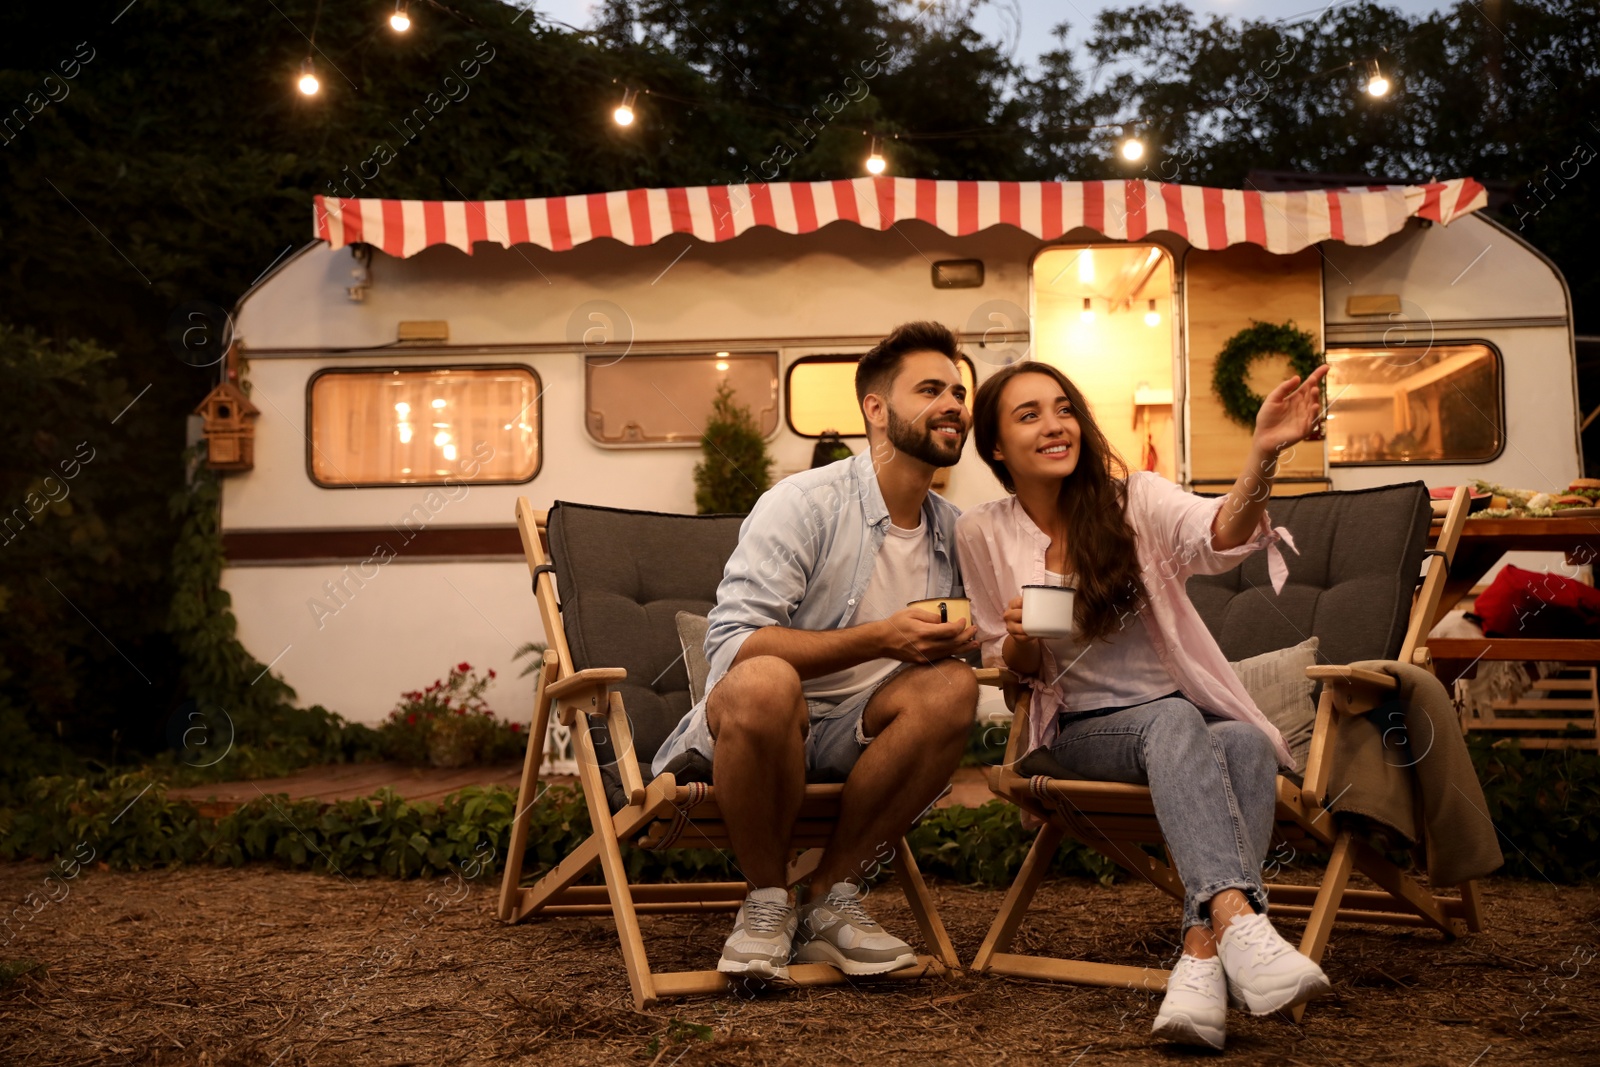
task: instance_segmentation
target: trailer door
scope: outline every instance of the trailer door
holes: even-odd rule
[[[1240,474],[1247,459],[1252,431],[1230,420],[1211,385],[1216,357],[1229,338],[1255,321],[1277,324],[1289,322],[1312,335],[1319,352],[1324,347],[1322,254],[1314,246],[1292,255],[1276,255],[1254,245],[1243,244],[1216,251],[1189,250],[1182,263],[1185,313],[1186,415],[1190,484],[1198,492],[1224,493]],[[1274,492],[1283,495],[1330,489],[1324,441],[1303,441],[1281,459]],[[1254,392],[1263,396],[1290,373],[1286,356],[1267,356],[1252,362],[1247,380]]]

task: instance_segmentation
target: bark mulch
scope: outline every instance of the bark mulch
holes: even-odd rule
[[[388,1065],[413,1064],[834,1064],[1167,1063],[1214,1057],[1151,1042],[1148,1032],[1159,1000],[1143,993],[970,975],[770,993],[754,999],[698,998],[634,1012],[610,920],[565,917],[506,927],[492,917],[493,889],[456,882],[355,881],[254,867],[237,870],[198,868],[136,873],[87,869],[39,911],[19,903],[44,886],[44,863],[0,864],[0,902],[13,909],[0,956],[0,1064]],[[1354,926],[1337,933],[1325,963],[1336,993],[1312,1005],[1302,1025],[1230,1013],[1227,1061],[1238,1064],[1485,1066],[1600,1063],[1600,889],[1496,878],[1486,884],[1490,930],[1449,944],[1430,932]],[[1047,883],[1019,937],[1019,950],[1046,947],[1115,962],[1158,962],[1172,954],[1178,909],[1149,886],[1063,879]],[[714,915],[645,918],[646,936],[658,968],[712,966],[730,919]],[[962,958],[970,960],[1001,900],[1000,891],[935,884],[934,895]],[[870,907],[896,933],[914,931],[902,897],[892,886],[874,891]]]

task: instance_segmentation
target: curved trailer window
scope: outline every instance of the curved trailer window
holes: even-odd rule
[[[1326,355],[1329,371],[1326,383],[1329,413],[1327,429],[1329,463],[1333,465],[1394,465],[1416,463],[1477,463],[1494,459],[1504,449],[1505,423],[1500,353],[1487,343],[1432,343],[1419,345],[1329,348]]]
[[[536,475],[540,462],[540,382],[535,372],[527,366],[479,366],[420,370],[385,368],[322,371],[313,378],[308,389],[308,468],[314,482],[326,488],[471,482],[477,484],[527,482]]]
[[[717,352],[703,355],[635,355],[625,358],[585,356],[586,424],[589,435],[600,444],[612,447],[678,445],[699,446],[718,388],[725,383],[732,387],[736,401],[750,409],[761,436],[768,437],[777,429],[778,354]]]
[[[848,354],[825,354],[799,358],[790,365],[787,377],[787,417],[790,428],[798,436],[816,438],[829,430],[846,437],[865,435],[865,424],[855,393],[855,372],[860,356]],[[976,388],[974,367],[971,360],[963,354],[956,363],[967,392],[969,407]]]

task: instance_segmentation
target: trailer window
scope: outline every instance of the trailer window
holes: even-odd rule
[[[801,358],[790,365],[787,377],[787,420],[792,431],[802,437],[818,437],[830,429],[843,436],[865,436],[865,424],[855,393],[855,372],[860,355],[828,354]],[[971,360],[962,355],[956,360],[961,379],[967,390],[968,404],[975,391],[975,372]]]
[[[703,355],[634,355],[630,357],[585,357],[587,430],[594,440],[607,446],[698,445],[720,386],[725,383],[731,386],[736,401],[749,409],[763,438],[777,430],[778,354],[717,352]]]
[[[1492,346],[1481,343],[1432,344],[1408,346],[1329,348],[1327,451],[1332,465],[1484,462],[1498,456],[1504,446],[1505,426],[1500,355]]]
[[[308,466],[314,482],[325,487],[342,487],[453,483],[520,483],[534,478],[540,463],[540,383],[534,371],[524,365],[417,370],[388,368],[322,372],[313,378],[308,391]]]

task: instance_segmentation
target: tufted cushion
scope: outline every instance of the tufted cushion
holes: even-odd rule
[[[1289,530],[1300,553],[1283,548],[1289,576],[1280,595],[1274,595],[1267,572],[1266,552],[1253,553],[1241,566],[1219,575],[1193,576],[1187,584],[1188,595],[1229,660],[1236,661],[1295,645],[1314,634],[1320,641],[1319,662],[1337,664],[1396,657],[1403,641],[1417,579],[1420,573],[1431,511],[1427,488],[1420,481],[1366,490],[1328,492],[1271,499],[1268,510],[1272,524]]]
[[[614,688],[622,696],[633,732],[637,758],[645,772],[661,743],[690,707],[689,683],[674,617],[681,611],[705,616],[713,605],[725,564],[737,543],[743,516],[693,516],[633,511],[559,502],[549,511],[548,538],[556,575],[565,632],[575,668],[624,667],[629,677]],[[594,737],[602,765],[614,762],[609,738],[597,732]],[[621,794],[614,772],[607,771],[607,783],[615,807]]]

